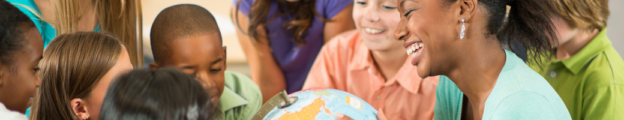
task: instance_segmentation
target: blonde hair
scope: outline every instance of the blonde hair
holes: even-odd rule
[[[610,13],[608,6],[608,0],[547,0],[553,5],[550,12],[558,15],[565,19],[571,27],[575,28],[588,29],[603,29],[606,27],[608,18]]]
[[[122,43],[126,46],[131,62],[134,67],[142,67],[143,63],[143,58],[142,13],[141,0],[54,0],[53,4],[55,8],[56,18],[54,23],[46,19],[32,8],[22,4],[13,4],[22,7],[28,10],[41,20],[50,23],[56,30],[56,35],[78,32],[78,22],[86,13],[90,6],[95,6],[96,13],[101,30],[120,39]],[[81,2],[86,1],[89,6],[82,9],[80,9]]]

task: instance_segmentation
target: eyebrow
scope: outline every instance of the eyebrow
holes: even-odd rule
[[[407,2],[408,0],[404,0],[400,2],[399,6],[404,7],[402,6],[406,3],[404,2]],[[409,0],[409,1],[414,2],[418,2],[417,1]]]
[[[40,58],[34,60],[33,62],[35,62],[39,61],[43,59],[43,56],[38,57]]]
[[[215,64],[219,62],[223,61],[223,58],[218,58],[218,59],[212,62],[211,61],[211,65]]]

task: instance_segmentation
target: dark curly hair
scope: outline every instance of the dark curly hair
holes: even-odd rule
[[[21,50],[24,46],[24,33],[31,28],[35,28],[35,24],[30,20],[30,18],[23,13],[16,7],[10,3],[4,0],[0,0],[0,62],[4,65],[14,65],[11,63],[15,62],[12,60],[14,52]]]

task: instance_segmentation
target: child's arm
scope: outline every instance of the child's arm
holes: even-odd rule
[[[245,54],[246,59],[249,64],[252,73],[251,77],[253,81],[257,84],[262,92],[263,103],[278,93],[282,90],[286,89],[286,84],[284,76],[282,71],[279,67],[272,54],[271,53],[271,49],[269,45],[269,41],[266,37],[266,32],[261,24],[258,28],[257,31],[260,36],[264,36],[257,39],[253,43],[251,37],[243,33],[248,33],[249,19],[246,15],[241,12],[236,13],[236,8],[232,8],[232,16],[238,15],[238,22],[234,16],[234,25],[240,26],[241,30],[237,30],[238,39]]]

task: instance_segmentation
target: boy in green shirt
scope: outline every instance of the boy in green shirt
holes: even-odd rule
[[[173,67],[178,69],[197,78],[204,87],[210,90],[211,94],[218,97],[212,99],[222,113],[219,116],[227,120],[250,120],[262,104],[262,95],[257,85],[244,75],[226,71],[226,49],[222,44],[221,36],[216,22],[210,12],[203,8],[196,5],[183,4],[169,7],[159,13],[152,26],[151,33],[150,32],[152,51],[156,62],[148,64],[151,69],[157,69],[163,67]]]
[[[558,34],[558,46],[555,46],[556,56],[549,61],[545,61],[539,66],[535,64],[530,64],[531,68],[542,75],[558,93],[566,105],[571,115],[574,120],[590,119],[591,120],[608,119],[612,120],[619,119],[624,119],[624,62],[612,45],[606,34],[606,21],[609,15],[608,0],[547,0],[555,6],[549,10],[552,14],[551,19],[555,26]]]

